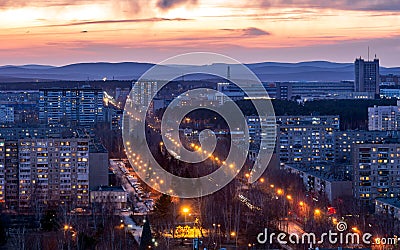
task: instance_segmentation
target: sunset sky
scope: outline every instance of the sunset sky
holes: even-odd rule
[[[367,57],[367,47],[370,46],[371,55],[377,54],[383,66],[400,66],[400,0],[253,0],[245,1],[211,0],[63,0],[49,1],[0,0],[0,65],[17,64],[41,64],[62,65],[71,63],[104,61],[115,62],[127,61],[158,62],[176,54],[195,51],[209,51],[225,54],[245,63],[265,61],[294,62],[312,60],[325,60],[341,62],[352,62],[357,56]]]

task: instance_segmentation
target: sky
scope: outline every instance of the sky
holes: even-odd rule
[[[321,60],[340,62],[353,62],[356,57],[368,57],[368,45],[370,49],[370,57],[378,56],[383,66],[400,66],[400,0],[243,0],[239,1],[227,0],[57,0],[50,1],[38,0],[0,0],[0,65],[44,64],[57,65],[84,62],[119,62],[128,61],[156,63],[178,54],[199,51],[206,51],[224,54],[244,63],[267,61],[290,62]]]

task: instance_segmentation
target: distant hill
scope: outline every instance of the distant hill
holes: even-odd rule
[[[67,65],[59,67],[46,65],[28,65],[16,66],[12,65],[0,66],[0,82],[19,82],[42,81],[56,81],[60,80],[70,81],[99,80],[105,78],[119,80],[132,80],[137,79],[155,64],[148,63],[128,62],[115,63],[99,62],[97,63],[82,63]],[[308,61],[310,62],[289,63],[265,62],[246,64],[262,81],[329,81],[354,80],[354,70],[353,63],[339,63],[324,61]],[[212,72],[224,72],[225,78],[228,65],[219,63],[218,64],[195,66],[191,65],[185,66],[163,66],[160,74],[165,75],[169,75],[171,70],[179,74],[179,72],[201,72],[206,69]],[[381,67],[381,73],[386,74],[391,73],[396,74],[400,74],[400,67],[392,68]],[[232,78],[240,78],[239,68],[238,65],[229,65]],[[195,76],[185,76],[185,79],[191,79]]]

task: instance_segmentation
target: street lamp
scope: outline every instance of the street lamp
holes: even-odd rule
[[[182,210],[183,214],[184,212],[184,217],[185,223],[186,225],[186,216],[190,211],[191,210],[187,207],[183,207]]]
[[[235,231],[232,231],[230,234],[230,236],[235,238],[235,247],[237,247],[237,235]]]

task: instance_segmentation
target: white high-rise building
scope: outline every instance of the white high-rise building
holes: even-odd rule
[[[14,123],[14,109],[15,108],[3,105],[1,106],[0,107],[0,123]]]
[[[140,106],[145,107],[150,104],[150,103],[157,93],[157,86],[158,88],[157,82],[151,81],[143,81],[139,82],[135,82],[132,89],[132,101],[133,99],[135,105],[139,105]]]
[[[368,110],[368,129],[371,131],[377,130],[379,131],[383,131],[398,130],[400,125],[400,101],[398,101],[396,106],[379,106],[369,107]]]

